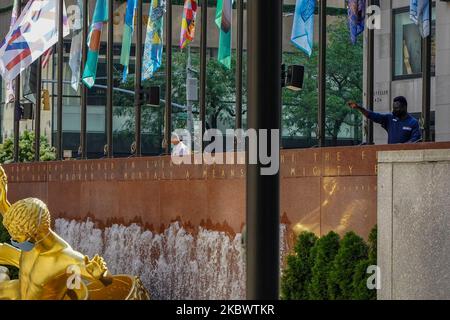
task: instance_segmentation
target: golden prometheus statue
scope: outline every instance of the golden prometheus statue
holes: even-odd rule
[[[109,299],[118,300],[147,300],[151,298],[139,279],[128,275],[111,275],[103,258],[97,255],[92,259],[76,251],[51,229],[51,218],[50,213],[45,203],[38,199],[32,198],[23,199],[11,205],[7,199],[7,178],[4,170],[0,165],[0,212],[3,217],[3,224],[11,236],[11,245],[0,243],[0,265],[13,266],[19,268],[19,280],[9,280],[4,267],[0,267],[0,300],[105,300]]]

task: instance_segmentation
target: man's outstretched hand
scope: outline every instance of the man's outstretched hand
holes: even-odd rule
[[[350,101],[346,104],[348,104],[350,108],[355,109],[360,109],[361,107],[361,106],[357,104],[357,103],[353,101]]]

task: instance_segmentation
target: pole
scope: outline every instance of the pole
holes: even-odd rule
[[[107,94],[106,117],[107,145],[106,155],[109,159],[113,157],[113,85],[114,87],[113,78],[113,68],[114,64],[113,47],[114,42],[113,35],[113,18],[114,20],[113,13],[114,0],[108,0],[108,27],[107,50]]]
[[[191,68],[192,68],[191,59],[191,49],[189,45],[187,48],[187,56],[188,54],[186,69],[186,75],[187,73],[186,82],[186,95],[187,99],[186,103],[187,115],[187,129],[190,133],[191,135],[193,134],[194,124],[192,108],[192,101],[190,100],[191,96],[190,97],[192,90],[193,90],[192,85],[193,78]],[[194,88],[197,90],[197,87]]]
[[[40,161],[40,144],[41,122],[41,103],[42,81],[42,59],[40,56],[37,61],[36,85],[37,88],[36,93],[35,118],[35,161],[38,162]]]
[[[422,39],[422,93],[422,109],[423,131],[422,133],[423,141],[432,141],[430,124],[431,120],[430,116],[431,102],[431,45],[432,23],[432,1],[430,0],[429,3],[429,11],[430,31],[430,35]]]
[[[326,14],[327,0],[320,0],[319,21],[319,67],[318,65],[319,79],[318,87],[319,93],[318,124],[318,143],[319,147],[325,147],[326,145],[325,125],[326,115]]]
[[[207,20],[208,0],[203,0],[201,10],[201,30],[200,53],[200,95],[199,100],[201,127],[202,126],[201,132],[203,137],[206,130],[206,81],[207,51]],[[204,147],[204,142],[202,138],[202,151]]]
[[[165,132],[164,130],[165,152],[166,154],[170,154],[170,139],[172,123],[172,63],[172,4],[171,0],[167,0],[166,15],[166,74],[165,111]]]
[[[270,130],[279,130],[281,126],[281,87],[282,17],[282,1],[276,0],[249,0],[247,3],[248,29],[248,58],[248,128],[257,130],[268,129],[271,137]],[[247,222],[246,226],[247,234],[247,299],[270,300],[279,298],[279,236],[280,220],[279,216],[280,196],[280,181],[279,172],[273,175],[261,175],[262,164],[259,159],[256,164],[249,164],[247,159]],[[270,142],[277,143],[279,148],[280,140]]]
[[[59,5],[58,12],[59,16],[58,31],[58,52],[57,79],[58,83],[57,88],[57,148],[57,160],[63,160],[63,138],[62,129],[63,131],[62,123],[63,119],[62,115],[63,109],[63,72],[64,54],[63,31],[63,10],[64,2],[63,0],[59,0]]]
[[[19,75],[15,78],[14,82],[15,86],[15,90],[14,96],[15,94],[14,105],[14,121],[13,125],[14,137],[14,162],[18,163],[19,161],[19,151],[20,129],[20,117],[19,113],[20,105],[20,96],[21,92],[20,87],[20,75]],[[21,5],[20,0],[14,0],[19,2],[20,3],[16,6],[18,9],[18,16],[20,16],[21,10]]]
[[[236,107],[235,114],[236,112],[235,125],[235,129],[242,129],[242,97],[243,87],[242,89],[243,81],[243,35],[244,23],[243,19],[244,11],[244,5],[243,0],[237,0],[237,42],[236,77]]]
[[[80,153],[81,159],[87,159],[87,87],[82,82],[81,87],[81,111],[80,116],[81,120],[80,141]],[[83,22],[82,31],[83,35],[82,42],[82,66],[86,66],[87,56],[87,49],[88,25],[89,12],[88,9],[88,0],[83,0]]]
[[[141,108],[142,100],[141,102],[142,82],[142,49],[143,43],[142,38],[143,26],[143,2],[138,0],[137,5],[137,18],[136,41],[136,46],[135,55],[136,59],[135,80],[135,156],[140,158],[141,154]]]
[[[366,78],[367,83],[366,106],[368,110],[373,111],[374,109],[374,28],[368,28],[367,45],[367,80]],[[367,120],[367,144],[371,145],[374,144],[374,131],[373,122]],[[373,5],[373,0],[368,0],[368,6]]]

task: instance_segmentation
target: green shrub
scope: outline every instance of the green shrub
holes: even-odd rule
[[[309,299],[314,300],[327,300],[329,296],[328,291],[328,286],[327,281],[329,272],[339,248],[339,242],[340,238],[338,234],[334,232],[330,232],[325,236],[319,239],[313,249],[314,257],[312,271],[311,283],[309,287]]]
[[[308,287],[310,282],[312,265],[311,256],[312,256],[311,251],[317,241],[317,237],[312,233],[308,232],[304,232],[299,235],[295,246],[293,255],[288,256],[286,269],[283,271],[281,290],[281,298],[287,300],[304,300],[308,298]]]
[[[30,162],[34,160],[35,151],[34,144],[34,140],[35,134],[31,131],[24,131],[19,139],[19,162]],[[14,158],[14,143],[13,138],[8,138],[4,140],[3,144],[0,144],[0,163],[11,163]],[[49,145],[47,138],[45,136],[41,136],[40,143],[40,161],[51,161],[56,159],[55,149]]]
[[[377,265],[377,227],[375,226],[369,235],[368,242],[368,258],[359,262],[356,267],[355,273],[353,277],[353,281],[352,286],[353,286],[352,295],[352,300],[376,300],[376,290],[369,290],[367,287],[367,283],[368,277],[372,275],[367,273],[367,268],[372,265]]]
[[[353,279],[357,266],[361,260],[367,259],[368,251],[368,247],[364,240],[353,232],[348,232],[343,238],[340,244],[340,247],[331,267],[328,280],[328,287],[329,299],[334,300],[348,300],[352,298],[353,284]]]

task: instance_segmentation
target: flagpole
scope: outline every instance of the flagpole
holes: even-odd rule
[[[36,94],[35,117],[35,161],[38,162],[40,161],[40,143],[41,121],[41,103],[42,81],[42,59],[40,56],[37,61],[36,85],[37,87]]]
[[[432,141],[430,126],[431,92],[431,50],[432,28],[432,1],[430,0],[428,1],[429,11],[429,17],[430,33],[427,37],[422,39],[422,94],[422,109],[423,131],[422,136],[423,142]]]
[[[80,116],[81,120],[80,141],[80,155],[81,159],[87,159],[87,126],[86,128],[87,120],[87,90],[86,86],[83,82],[81,85],[81,109]],[[83,14],[82,37],[82,60],[81,65],[84,66],[86,65],[87,57],[87,48],[88,26],[88,20],[89,16],[88,5],[88,0],[83,0]]]
[[[366,107],[369,111],[374,111],[374,30],[371,26],[370,29],[366,22],[367,34],[367,80],[366,78],[367,84]],[[367,144],[371,145],[374,144],[374,138],[373,134],[374,130],[372,121],[367,121]],[[373,0],[369,0],[368,5],[369,7],[373,5]]]
[[[235,129],[242,129],[242,97],[243,87],[242,89],[243,81],[243,34],[244,28],[243,24],[244,7],[243,0],[237,0],[237,46],[236,69],[236,92]]]
[[[206,77],[207,55],[207,18],[208,4],[208,0],[202,0],[201,13],[201,30],[200,53],[200,95],[199,99],[200,113],[201,127],[202,137],[203,137],[206,130]],[[204,142],[202,138],[202,149],[203,151],[204,146]]]
[[[114,0],[108,0],[108,27],[107,50],[107,94],[106,117],[107,145],[106,146],[106,155],[109,159],[113,157],[113,85],[114,87],[113,78],[113,69],[114,63],[113,46],[114,42],[113,35],[113,22],[114,18],[113,14],[113,10]]]
[[[165,132],[164,130],[165,152],[166,154],[170,154],[170,139],[172,123],[172,63],[172,4],[171,0],[167,0],[166,3],[166,72],[165,113]]]
[[[325,123],[326,117],[326,14],[327,0],[320,0],[319,21],[319,71],[319,85],[318,83],[319,91],[319,97],[318,120],[318,141],[319,147],[325,147],[326,145]]]
[[[19,161],[19,151],[20,129],[20,116],[19,112],[20,106],[20,96],[21,92],[20,87],[20,74],[14,79],[15,85],[14,92],[15,90],[14,96],[15,94],[14,107],[14,123],[13,127],[14,135],[14,162],[18,163]],[[21,1],[19,0],[14,0],[20,3],[17,5],[18,10],[17,15],[19,17],[21,13]]]
[[[248,128],[256,130],[279,130],[281,126],[281,83],[282,45],[282,1],[276,0],[251,0],[247,1],[248,29]],[[279,171],[272,175],[263,175],[260,170],[265,167],[259,159],[256,165],[247,163],[246,231],[247,235],[246,253],[247,257],[247,300],[279,300],[280,250],[279,246],[280,218],[280,176]],[[280,141],[269,141],[279,147]],[[268,133],[269,138],[272,133]]]
[[[62,127],[63,95],[63,72],[64,54],[63,31],[63,8],[64,2],[63,0],[59,0],[58,17],[58,51],[57,80],[58,84],[57,87],[57,149],[57,160],[63,160],[63,142]]]
[[[143,1],[139,0],[137,2],[137,9],[136,14],[137,18],[136,31],[135,60],[136,58],[135,75],[135,156],[140,158],[141,154],[141,108],[142,100],[141,102],[142,84],[142,49],[143,43],[142,39],[143,35]]]

